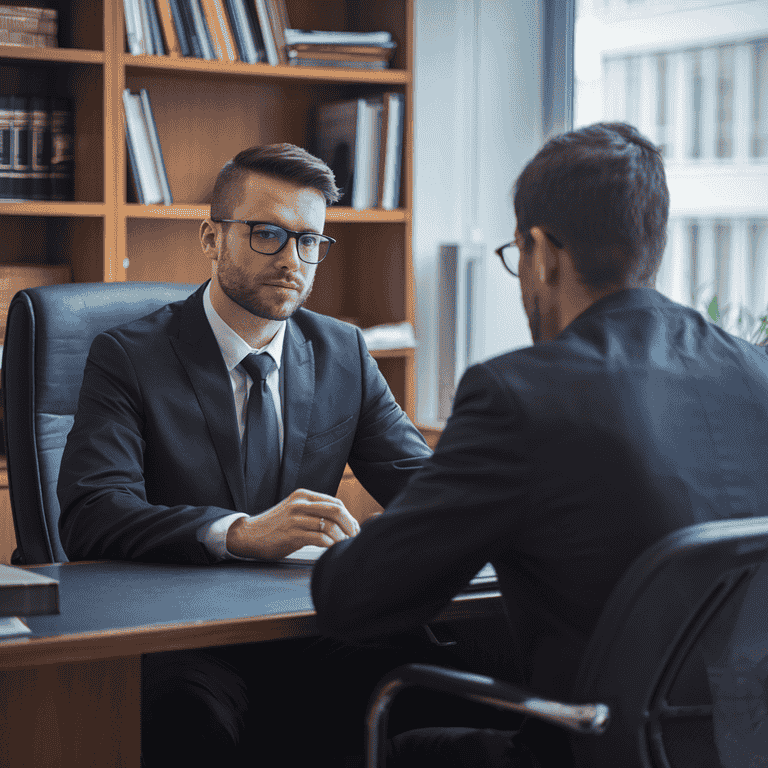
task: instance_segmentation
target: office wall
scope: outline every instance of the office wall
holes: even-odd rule
[[[479,242],[485,246],[478,281],[474,360],[478,361],[531,343],[517,280],[506,273],[492,250],[513,237],[515,225],[510,193],[515,177],[542,143],[542,80],[543,0],[419,0],[415,3],[414,178],[414,263],[416,283],[417,365],[417,419],[424,424],[437,424],[437,385],[438,251],[441,243]]]

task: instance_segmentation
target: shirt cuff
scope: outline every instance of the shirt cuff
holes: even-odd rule
[[[206,548],[211,555],[218,561],[229,559],[238,560],[248,560],[253,558],[243,558],[235,555],[229,552],[226,547],[226,541],[228,530],[234,521],[247,515],[243,513],[233,513],[201,527],[197,532],[197,538]]]

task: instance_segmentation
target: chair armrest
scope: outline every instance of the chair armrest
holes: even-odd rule
[[[424,664],[411,664],[401,666],[391,671],[380,681],[371,698],[368,709],[366,739],[366,756],[368,768],[383,767],[385,763],[385,736],[389,709],[396,694],[407,687],[421,687],[459,696],[495,707],[538,718],[580,733],[601,734],[606,729],[609,719],[609,709],[605,704],[573,705],[543,699],[520,687],[501,682],[489,677]]]

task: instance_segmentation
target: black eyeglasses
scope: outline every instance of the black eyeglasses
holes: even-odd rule
[[[520,247],[517,241],[515,240],[503,245],[494,251],[501,259],[504,266],[511,275],[515,277],[519,277],[518,272],[512,267],[517,265],[519,258],[518,254]],[[555,237],[548,233],[545,233],[546,237],[558,248],[563,248],[563,245]]]
[[[326,257],[331,246],[336,240],[327,236],[310,232],[293,232],[271,223],[243,220],[211,219],[219,223],[242,223],[250,226],[249,244],[252,251],[265,255],[274,255],[281,251],[291,237],[296,239],[298,257],[303,262],[313,264],[319,263]]]

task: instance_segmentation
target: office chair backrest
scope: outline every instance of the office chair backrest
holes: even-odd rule
[[[92,340],[102,331],[137,319],[168,303],[186,299],[198,286],[170,283],[122,282],[118,283],[79,283],[48,286],[23,290],[15,295],[9,307],[2,361],[2,388],[5,436],[10,493],[17,543],[13,562],[23,564],[62,562],[67,560],[58,535],[59,506],[56,491],[59,469],[66,438],[72,426],[85,364]]]
[[[600,702],[609,705],[612,719],[603,736],[571,736],[576,766],[621,766],[625,768],[728,768],[739,763],[720,762],[715,734],[722,750],[726,721],[745,716],[744,688],[734,695],[738,686],[733,681],[743,676],[732,651],[750,640],[732,635],[743,631],[743,618],[753,619],[750,633],[761,638],[762,654],[749,663],[757,667],[768,654],[768,566],[763,567],[768,551],[768,517],[711,522],[692,526],[668,535],[638,558],[614,589],[586,651],[571,697],[574,702]],[[714,701],[710,691],[721,689]],[[742,738],[731,731],[730,738]]]

